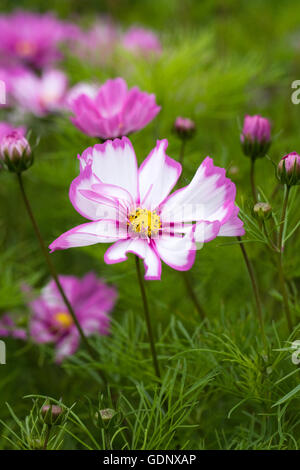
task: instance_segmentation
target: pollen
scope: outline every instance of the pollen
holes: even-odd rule
[[[161,227],[161,221],[159,216],[156,211],[151,211],[146,209],[138,208],[129,214],[128,221],[128,225],[132,231],[137,232],[135,233],[140,233],[149,237],[156,235],[159,231]]]
[[[70,314],[66,312],[57,312],[54,317],[56,321],[61,327],[65,328],[69,328],[73,324],[73,320]]]

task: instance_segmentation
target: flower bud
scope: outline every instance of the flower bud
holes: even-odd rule
[[[19,173],[27,169],[31,166],[33,162],[33,158],[30,146],[26,138],[19,133],[19,132],[15,130],[5,136],[1,139],[0,148],[0,158],[2,165],[10,171]]]
[[[61,424],[64,415],[64,411],[59,405],[55,405],[49,404],[48,405],[44,405],[41,409],[41,415],[43,422],[50,426],[55,425]]]
[[[287,186],[300,185],[300,157],[295,151],[284,156],[280,161],[277,168],[277,175],[279,180],[282,184],[286,184]]]
[[[102,421],[107,421],[111,420],[116,413],[116,411],[112,409],[108,408],[108,409],[99,410],[99,412],[97,412],[96,412],[95,416],[97,420],[99,416],[99,414],[97,413],[101,413],[100,414]]]
[[[194,134],[196,130],[195,122],[188,118],[177,117],[174,124],[174,130],[178,137],[182,139],[187,139],[193,137]]]
[[[255,216],[260,220],[266,220],[270,218],[272,214],[272,208],[268,203],[260,202],[254,205],[253,211]]]
[[[244,121],[242,133],[240,137],[243,150],[244,154],[254,160],[265,156],[270,146],[271,142],[271,126],[269,120],[258,115],[252,116],[246,115]]]

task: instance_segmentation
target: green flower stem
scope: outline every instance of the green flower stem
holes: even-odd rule
[[[47,450],[47,447],[51,432],[51,430],[52,426],[48,425],[47,425],[45,438],[43,446],[43,450]]]
[[[143,304],[145,317],[150,345],[154,369],[157,377],[160,381],[161,377],[157,356],[155,346],[154,338],[151,324],[150,313],[147,300],[144,282],[143,276],[141,272],[140,261],[138,256],[135,256],[137,276],[140,288]]]
[[[289,196],[290,191],[290,187],[287,186],[285,192],[284,200],[283,203],[281,216],[279,233],[278,240],[278,247],[279,251],[278,256],[278,265],[279,279],[281,291],[283,299],[285,313],[288,326],[290,332],[292,332],[293,327],[289,305],[288,293],[287,291],[286,284],[283,267],[283,250],[284,246],[283,237],[285,223]]]
[[[255,182],[255,159],[252,159],[251,157],[250,175],[250,179],[252,194],[255,205],[257,202],[257,192]]]
[[[254,269],[252,264],[248,256],[247,252],[240,236],[237,237],[241,250],[248,272],[251,282],[253,292],[256,304],[256,308],[259,322],[261,331],[262,338],[265,349],[267,352],[267,343],[264,326],[262,307],[258,285]]]
[[[95,358],[95,352],[98,355],[97,351],[90,345],[81,327],[74,311],[69,301],[66,296],[55,269],[43,239],[37,223],[32,210],[24,187],[22,175],[21,173],[17,173],[17,177],[22,196],[27,210],[28,215],[30,219],[35,233],[39,243],[49,269],[51,275],[56,285],[71,316],[78,331],[83,342],[86,346],[91,355]]]
[[[186,286],[187,291],[196,309],[199,314],[201,319],[204,320],[206,319],[206,315],[205,311],[201,305],[200,304],[196,295],[194,291],[192,282],[189,273],[186,271],[182,271],[182,275]]]

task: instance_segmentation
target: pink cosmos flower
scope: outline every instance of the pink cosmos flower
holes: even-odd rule
[[[104,258],[107,265],[125,261],[128,253],[134,253],[145,261],[145,279],[161,279],[161,260],[176,270],[189,270],[194,263],[196,250],[196,242],[207,242],[218,236],[235,236],[244,234],[243,222],[238,218],[238,209],[235,205],[235,186],[225,175],[225,170],[214,165],[212,159],[208,157],[203,161],[189,185],[169,195],[181,174],[181,164],[166,155],[167,140],[158,141],[156,146],[138,169],[137,162],[134,150],[128,138],[121,138],[88,148],[78,157],[80,162],[80,174],[71,184],[69,196],[74,208],[82,215],[91,221],[76,227],[63,234],[49,246],[51,251],[100,243],[114,243],[105,253]]]
[[[48,70],[40,77],[30,72],[23,76],[15,79],[13,83],[13,91],[12,93],[19,106],[25,110],[34,114],[39,117],[61,110],[64,104],[65,97],[67,90],[67,78],[65,74],[58,70]]]
[[[25,330],[21,328],[16,327],[16,326],[15,322],[10,314],[5,314],[0,317],[0,338],[3,337],[8,337],[10,336],[15,338],[24,340],[27,338],[27,334]]]
[[[72,38],[76,35],[77,27],[71,24],[65,23],[59,20],[49,13],[45,14],[40,14],[22,11],[17,11],[7,15],[0,16],[0,51],[3,56],[36,67],[40,68],[48,66],[61,57],[59,49],[59,44],[63,41]]]
[[[76,351],[79,345],[80,337],[77,329],[54,282],[51,280],[43,290],[40,297],[29,304],[33,312],[30,322],[30,334],[34,341],[38,343],[55,343],[56,347],[56,361],[61,362],[66,356],[71,355]],[[113,308],[117,297],[116,288],[108,286],[101,280],[96,277],[94,273],[88,273],[81,279],[71,276],[59,276],[60,281],[69,301],[74,309],[75,313],[84,332],[87,336],[94,334],[107,335],[109,332],[110,318],[109,313]]]
[[[105,64],[112,55],[117,44],[119,34],[116,26],[110,18],[98,19],[88,31],[81,31],[76,41],[72,45],[73,52],[80,57],[94,64]]]
[[[9,123],[5,122],[0,122],[0,145],[2,140],[2,139],[8,135],[14,133],[12,132],[17,132],[19,135],[24,136],[26,132],[26,131],[25,127],[18,127],[16,128]]]
[[[93,99],[86,95],[81,95],[72,102],[71,109],[75,115],[71,120],[75,126],[79,128],[82,132],[92,137],[98,137],[105,140],[111,138],[127,135],[144,127],[157,115],[162,107],[156,105],[155,95],[142,92],[136,87],[128,90],[126,82],[121,78],[117,78],[108,81],[101,86],[95,98]]]
[[[132,27],[124,35],[122,43],[124,48],[130,51],[147,56],[151,53],[157,55],[161,54],[162,50],[161,44],[156,34],[152,31],[147,29],[136,27]]]
[[[14,80],[18,77],[22,78],[23,76],[27,74],[27,69],[22,67],[10,66],[0,66],[0,80],[2,84],[0,100],[0,107],[12,106],[11,93],[12,93]]]

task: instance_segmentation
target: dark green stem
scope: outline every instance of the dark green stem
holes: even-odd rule
[[[237,237],[242,253],[248,272],[251,282],[253,292],[255,300],[257,313],[261,331],[261,333],[265,349],[267,351],[267,344],[264,326],[262,307],[258,285],[256,277],[253,266],[249,258],[244,245],[240,236]]]
[[[86,346],[92,356],[95,357],[96,350],[93,349],[89,343],[81,327],[74,311],[69,301],[66,296],[55,269],[45,244],[42,237],[37,223],[32,211],[31,206],[27,197],[23,182],[22,175],[21,173],[17,173],[17,177],[22,196],[27,210],[28,215],[30,219],[41,249],[44,256],[49,269],[51,275],[56,285],[71,316],[78,331],[83,342]]]
[[[187,271],[182,271],[183,278],[186,286],[187,291],[191,299],[194,304],[196,309],[200,316],[202,320],[205,320],[206,316],[206,314],[202,306],[201,306],[195,293],[193,287],[189,274]]]
[[[255,205],[257,202],[257,192],[255,182],[255,159],[251,159],[250,175],[250,179],[252,194]]]
[[[279,251],[278,256],[278,265],[279,279],[284,306],[285,313],[288,326],[290,332],[292,332],[293,327],[289,305],[288,293],[287,291],[284,273],[283,264],[283,249],[284,247],[283,236],[286,216],[287,210],[290,187],[287,186],[286,189],[283,204],[279,230],[278,243],[278,247]]]
[[[161,376],[157,356],[155,346],[154,338],[152,329],[149,309],[146,294],[143,276],[141,272],[140,263],[139,257],[135,255],[137,276],[140,288],[143,304],[145,317],[150,345],[154,369],[157,376],[160,380]]]

